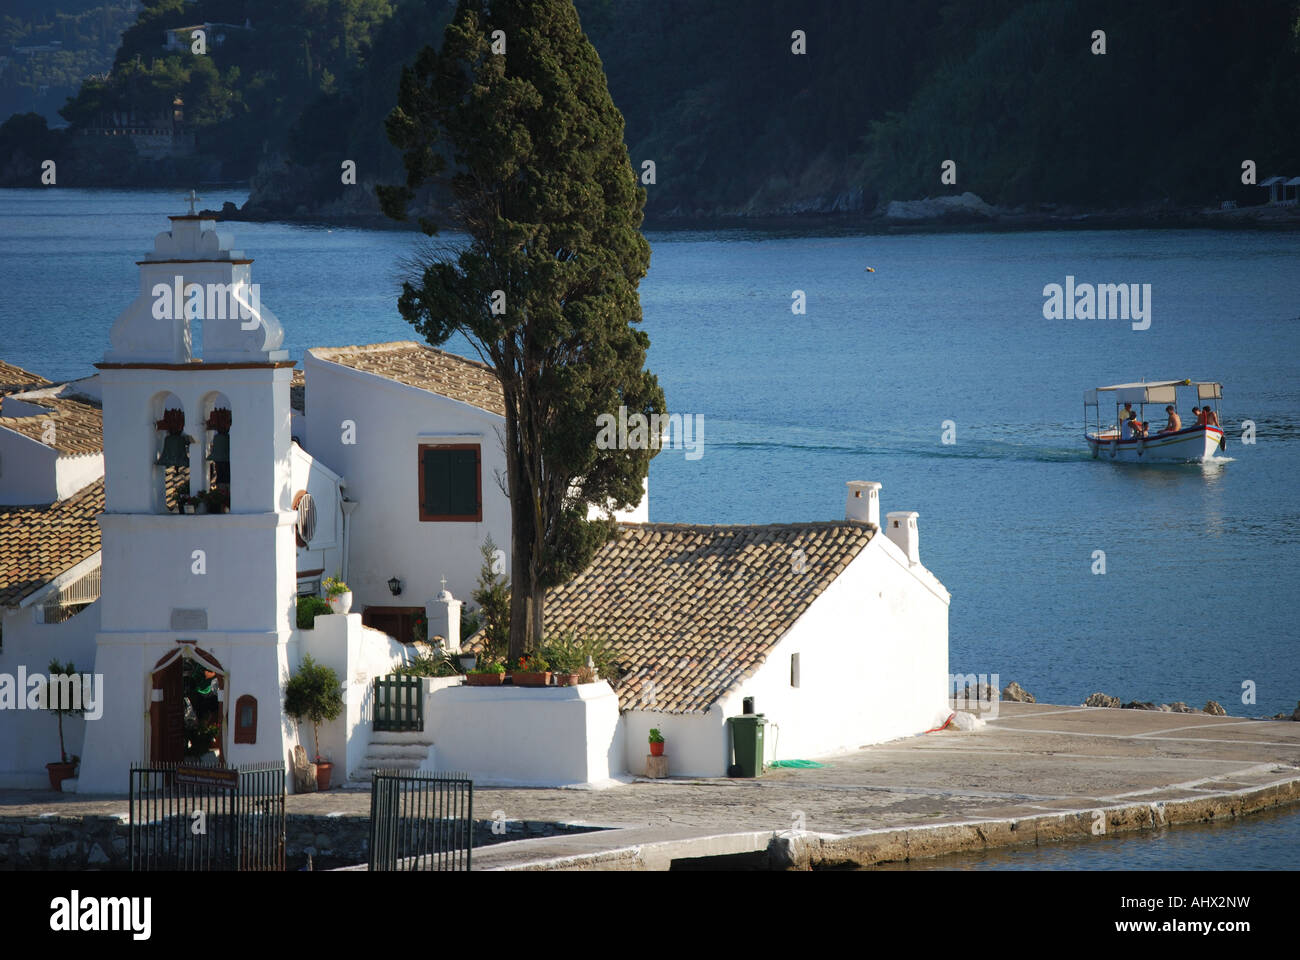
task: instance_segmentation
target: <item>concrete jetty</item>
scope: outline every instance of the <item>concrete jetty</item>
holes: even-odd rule
[[[475,789],[476,817],[599,826],[607,829],[499,843],[474,849],[474,868],[481,870],[650,870],[728,864],[774,869],[812,869],[874,864],[1015,845],[1029,845],[1226,820],[1300,801],[1300,723],[1176,713],[1002,702],[997,718],[970,733],[949,730],[868,747],[825,760],[821,769],[773,769],[754,780],[643,780],[603,790]],[[2,790],[0,820],[54,813],[61,817],[125,813],[126,800]],[[369,792],[332,791],[287,798],[288,816],[366,818]]]

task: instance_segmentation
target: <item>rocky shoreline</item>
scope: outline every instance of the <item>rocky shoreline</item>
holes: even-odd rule
[[[1094,209],[1046,203],[1030,207],[1005,207],[989,204],[974,193],[883,202],[868,210],[863,204],[861,190],[773,209],[747,209],[734,212],[674,209],[664,213],[648,212],[644,226],[651,230],[751,229],[817,231],[847,230],[860,233],[965,232],[1079,229],[1300,229],[1300,206],[1264,205],[1228,208],[1179,206],[1167,203],[1115,209]],[[203,214],[230,221],[311,223],[371,229],[414,229],[416,225],[394,222],[380,213],[371,184],[361,184],[345,197],[319,204],[279,200],[255,190],[243,207],[227,202],[220,211],[204,210]]]
[[[1203,708],[1198,709],[1180,701],[1169,703],[1133,700],[1124,702],[1118,697],[1095,691],[1088,696],[1080,706],[1102,708],[1143,710],[1150,711],[1219,716],[1229,716],[1224,707],[1217,701],[1209,700]],[[998,699],[1011,702],[1036,703],[1036,698],[1013,680],[999,692],[983,684],[977,684],[973,689],[968,683],[964,689],[964,696],[982,701],[991,701],[995,692],[999,694]],[[1256,717],[1247,719],[1300,721],[1300,701],[1291,714],[1281,713],[1265,717]]]

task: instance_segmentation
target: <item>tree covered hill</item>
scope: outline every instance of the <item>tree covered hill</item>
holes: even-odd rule
[[[575,0],[583,25],[602,58],[634,166],[655,162],[646,215],[652,219],[869,211],[883,202],[974,191],[990,203],[1012,206],[1067,204],[1085,209],[1260,200],[1264,191],[1240,184],[1241,162],[1254,159],[1260,177],[1300,171],[1300,0],[1143,0],[713,0]],[[400,158],[384,136],[383,120],[396,101],[398,73],[425,44],[438,44],[455,5],[441,0],[149,0],[125,35],[108,80],[86,82],[63,112],[76,131],[115,111],[165,112],[178,96],[196,155],[166,163],[143,163],[124,146],[69,135],[52,147],[69,152],[70,173],[89,183],[187,183],[195,177],[252,178],[251,213],[262,216],[363,217],[378,213],[371,185],[401,178]],[[30,152],[43,135],[34,120],[0,126],[0,179],[32,183]],[[163,29],[205,21],[250,25],[204,55],[162,50]],[[340,169],[347,159],[356,164],[357,185],[345,184]],[[956,164],[956,183],[941,183],[941,163]],[[802,31],[807,53],[792,53],[793,31]],[[1105,54],[1093,53],[1096,30],[1105,30]]]

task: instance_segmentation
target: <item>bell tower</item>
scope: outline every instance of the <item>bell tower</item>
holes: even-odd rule
[[[125,793],[130,763],[199,760],[197,740],[210,747],[206,757],[231,764],[286,760],[293,728],[281,719],[281,688],[288,675],[296,581],[290,470],[292,363],[282,345],[283,331],[251,279],[251,262],[211,220],[196,214],[193,190],[188,213],[170,217],[170,229],[155,236],[153,249],[140,261],[140,291],[110,328],[110,347],[99,365],[104,425],[105,511],[100,517],[103,555],[101,629],[96,638],[95,672],[104,676],[103,717],[87,724],[79,791]],[[192,731],[198,702],[207,733]],[[235,717],[235,702],[253,705],[248,717]]]

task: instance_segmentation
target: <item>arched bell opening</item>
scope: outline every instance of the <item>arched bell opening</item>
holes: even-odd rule
[[[186,432],[186,415],[183,404],[173,392],[161,392],[153,397],[151,403],[151,425],[155,436],[153,465],[153,508],[156,513],[179,513],[190,494],[189,448],[194,438]]]
[[[232,407],[228,397],[218,391],[204,396],[202,403],[204,422],[204,446],[206,485],[210,509],[214,512],[223,512],[230,507],[231,473],[231,431],[233,423]]]

